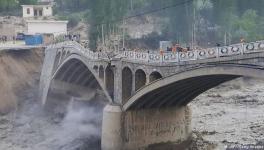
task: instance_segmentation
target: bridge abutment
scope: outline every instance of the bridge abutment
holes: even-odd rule
[[[160,149],[169,148],[176,148],[183,143],[188,140],[191,135],[192,131],[191,126],[191,111],[188,106],[167,108],[161,109],[148,109],[136,110],[122,111],[121,106],[117,106],[107,105],[104,110],[103,122],[102,137],[102,150],[123,150],[146,149],[151,149],[151,146],[160,147]]]

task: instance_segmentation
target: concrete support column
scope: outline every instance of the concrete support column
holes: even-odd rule
[[[102,132],[101,146],[102,150],[122,150],[123,145],[121,133],[122,129],[122,111],[120,106],[107,105],[104,109],[103,115]]]
[[[119,66],[116,65],[114,69],[114,86],[115,84],[114,89],[114,102],[118,104],[122,104],[122,79],[123,81],[122,76],[122,68],[123,67]]]
[[[190,137],[192,132],[191,123],[191,112],[188,106],[167,108],[161,109],[154,109],[134,110],[123,112],[119,106],[113,106],[107,105],[104,110],[103,122],[102,137],[102,150],[119,150],[152,149],[154,148],[158,150],[171,149],[176,149],[180,147],[187,146],[186,141],[188,141]]]
[[[146,74],[146,85],[150,83],[150,79],[149,74]]]
[[[136,83],[135,78],[135,72],[133,72],[132,77],[132,89],[131,94],[133,95],[135,92],[135,83],[136,85],[135,81]]]
[[[106,87],[106,69],[105,71],[106,66],[104,69],[104,78],[103,79],[105,89]]]
[[[59,58],[58,67],[59,65],[62,61],[63,50],[62,50],[60,55]]]

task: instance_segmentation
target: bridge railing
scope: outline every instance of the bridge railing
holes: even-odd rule
[[[264,52],[264,41],[255,41],[257,42],[235,44],[227,46],[210,48],[200,50],[196,50],[184,52],[166,52],[162,53],[156,52],[152,53],[146,52],[126,51],[121,52],[121,56],[125,59],[133,61],[149,62],[158,63],[175,63],[188,61],[192,61],[206,59],[217,58],[222,57],[226,57],[238,55],[242,55],[252,53]]]
[[[118,56],[128,60],[135,61],[147,62],[158,63],[176,63],[188,61],[193,61],[198,60],[215,58],[232,56],[237,55],[241,55],[253,53],[264,52],[264,41],[255,41],[257,42],[245,43],[241,43],[227,46],[210,48],[200,50],[196,50],[184,52],[165,52],[161,54],[161,53],[156,52],[152,53],[146,52],[126,51],[122,51]],[[89,49],[85,48],[80,44],[74,41],[66,41],[60,43],[54,44],[47,47],[48,49],[73,48],[83,55],[91,59],[109,59],[109,54],[101,52],[94,52]]]
[[[77,52],[78,52],[83,55],[87,57],[88,58],[97,60],[95,59],[108,59],[108,55],[106,53],[98,52],[94,52],[89,49],[85,48],[80,44],[78,42],[72,41],[66,41],[64,42],[58,43],[51,45],[46,48],[51,49],[61,49],[70,48],[70,50],[74,49],[76,53]]]

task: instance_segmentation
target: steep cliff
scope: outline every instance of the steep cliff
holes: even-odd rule
[[[0,54],[0,113],[6,113],[14,109],[16,109],[16,107],[19,103],[18,97],[20,97],[23,92],[24,91],[29,88],[36,84],[36,82],[38,82],[44,55],[44,51],[39,49],[34,49],[34,50],[12,51],[1,51]]]

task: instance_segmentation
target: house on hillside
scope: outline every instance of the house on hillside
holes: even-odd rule
[[[52,0],[39,0],[37,5],[22,5],[23,9],[23,18],[24,18],[26,22],[27,30],[25,33],[25,34],[32,35],[40,34],[42,35],[47,34],[52,35],[55,37],[59,35],[67,34],[67,25],[68,21],[59,21],[52,19],[53,13],[52,8],[54,4],[54,1]],[[43,18],[46,17],[48,18]]]
[[[22,5],[23,11],[23,18],[34,17],[48,17],[53,15],[52,5]]]

